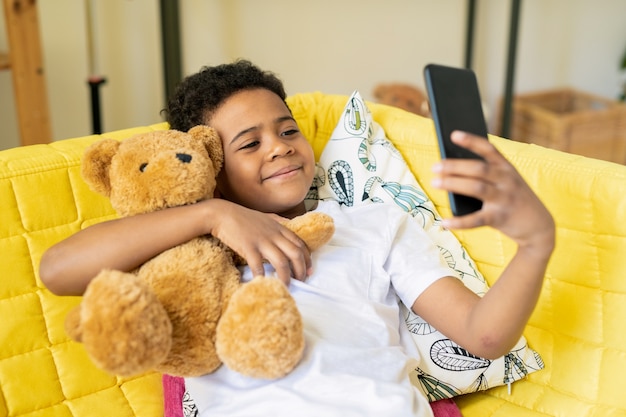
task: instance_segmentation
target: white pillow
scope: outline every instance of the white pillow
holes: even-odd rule
[[[411,214],[412,218],[425,229],[440,249],[441,255],[452,269],[456,271],[464,284],[474,292],[482,296],[488,290],[488,285],[473,261],[453,234],[441,226],[441,219],[432,202],[417,182],[400,153],[387,138],[381,126],[373,120],[372,115],[358,92],[354,92],[347,102],[341,117],[321,155],[315,182],[319,199],[332,199],[349,206],[373,203],[396,204]],[[529,348],[523,336],[510,353],[496,360],[491,360],[475,357],[443,335],[407,308],[403,307],[407,324],[421,355],[420,366],[411,372],[411,380],[432,401],[487,389],[496,386],[508,384],[544,367],[539,354]]]

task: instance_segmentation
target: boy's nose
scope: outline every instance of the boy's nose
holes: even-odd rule
[[[176,156],[177,159],[184,163],[190,163],[192,159],[192,156],[188,154],[182,153],[177,153]]]
[[[277,157],[286,155],[292,152],[294,148],[290,145],[292,144],[287,143],[279,138],[277,139],[276,139],[271,150],[271,153],[272,159]]]

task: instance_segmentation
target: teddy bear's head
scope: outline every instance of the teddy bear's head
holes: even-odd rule
[[[417,87],[410,84],[398,83],[390,83],[388,84],[380,84],[375,87],[373,91],[373,95],[378,103],[394,106],[422,116],[429,117],[430,111],[427,98],[423,91]]]
[[[221,140],[214,129],[204,126],[196,126],[187,133],[173,130],[156,131],[139,134],[121,142],[111,139],[104,139],[91,145],[86,151],[82,163],[82,176],[92,189],[108,197],[114,209],[122,216],[127,216],[155,211],[160,209],[194,203],[203,199],[212,198],[216,185],[216,177],[223,164],[223,153]]]

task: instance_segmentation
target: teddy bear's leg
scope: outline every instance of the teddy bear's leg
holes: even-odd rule
[[[234,293],[218,325],[216,345],[218,354],[227,367],[244,375],[259,378],[272,379],[282,377],[292,370],[301,359],[305,344],[301,317],[296,305],[287,288],[281,281],[275,278],[258,277],[243,285]]]
[[[152,261],[143,265],[140,274],[151,286],[168,313],[172,324],[172,346],[167,358],[156,368],[160,372],[178,376],[195,376],[210,373],[216,370],[222,363],[216,352],[215,345],[215,337],[216,327],[229,298],[240,285],[240,274],[232,261],[232,255],[210,239],[198,238],[163,253]]]
[[[135,275],[118,271],[103,270],[88,286],[80,306],[80,327],[82,331],[81,338],[87,352],[95,364],[102,369],[112,374],[124,376],[131,376],[151,370],[166,357],[170,349],[172,327],[166,312],[148,285]]]

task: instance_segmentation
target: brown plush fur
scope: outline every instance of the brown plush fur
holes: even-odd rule
[[[380,84],[375,87],[373,92],[375,100],[379,103],[389,105],[426,117],[430,117],[430,111],[427,97],[422,90],[417,87],[410,84],[396,83],[390,83],[388,84]]]
[[[223,363],[244,375],[262,378],[278,378],[290,372],[300,360],[304,347],[304,339],[301,318],[294,301],[284,284],[276,278],[255,277],[250,283],[241,284],[234,253],[212,236],[203,236],[163,252],[130,273],[104,269],[91,281],[79,306],[70,312],[66,320],[66,330],[72,338],[83,343],[88,354],[96,365],[112,374],[130,376],[153,370],[177,376],[195,376],[212,372]],[[122,217],[196,202],[212,197],[216,184],[215,178],[223,163],[221,140],[213,129],[199,125],[186,133],[170,130],[141,134],[122,142],[105,139],[89,147],[82,162],[82,175],[91,188],[109,197],[113,206]],[[332,218],[319,213],[309,213],[285,223],[294,230],[313,251],[328,241],[334,231]]]

